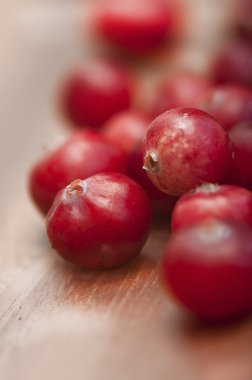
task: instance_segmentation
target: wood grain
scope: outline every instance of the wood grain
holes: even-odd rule
[[[1,64],[0,69],[0,126],[1,130],[0,149],[1,194],[0,203],[1,217],[0,242],[0,380],[46,380],[55,379],[94,380],[133,379],[156,380],[252,380],[252,319],[248,318],[236,324],[219,327],[203,326],[180,311],[172,301],[165,296],[159,286],[157,264],[162,246],[168,235],[168,222],[154,227],[147,245],[138,259],[119,269],[97,273],[80,270],[65,263],[55,256],[47,244],[44,231],[43,220],[33,207],[27,194],[26,183],[27,174],[32,163],[39,156],[44,145],[54,137],[67,133],[55,111],[55,89],[64,71],[73,63],[87,55],[89,45],[78,38],[76,23],[82,4],[77,1],[36,1],[20,0],[1,4],[2,31],[0,49]],[[204,71],[205,53],[205,38],[214,50],[224,11],[229,8],[231,1],[203,1],[210,10],[202,22],[203,2],[193,0],[194,16],[201,20],[196,28],[194,22],[188,25],[189,39],[172,57],[173,66],[182,61],[181,67],[188,65]],[[159,67],[159,59],[147,63],[144,77],[149,77],[150,68]],[[196,32],[203,24],[207,30],[206,36],[197,36]],[[209,16],[215,27],[210,42],[209,33]]]

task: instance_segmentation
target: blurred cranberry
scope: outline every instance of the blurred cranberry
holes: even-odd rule
[[[153,112],[153,116],[155,117],[168,110],[172,108],[185,107],[190,107],[197,108],[197,107],[202,96],[204,96],[210,89],[211,84],[207,79],[193,73],[185,72],[175,74],[163,82],[158,91],[156,98],[154,102]]]
[[[33,166],[29,179],[29,185],[30,193],[35,203],[42,213],[46,214],[51,206],[57,192],[63,188],[72,181],[78,178],[85,179],[90,176],[103,171],[111,171],[127,173],[129,162],[128,156],[119,148],[108,142],[101,136],[95,132],[87,130],[82,130],[73,134],[63,143],[48,153]]]
[[[239,125],[233,128],[230,132],[230,138],[233,144],[234,150],[234,155],[232,167],[231,172],[230,183],[244,187],[252,191],[252,122]]]
[[[210,91],[202,100],[200,104],[200,107],[216,118],[219,121],[221,121],[226,129],[230,129],[235,125],[242,122],[247,121],[252,121],[252,89],[245,87],[237,85],[227,84],[217,86]]]
[[[95,62],[86,63],[72,71],[64,82],[61,97],[62,110],[66,117],[76,126],[85,126],[98,127],[109,119],[113,115],[130,107],[131,99],[131,88],[132,84],[130,76],[126,69],[114,62],[97,61]]]
[[[95,14],[94,21],[99,34],[115,45],[124,49],[130,52],[137,53],[147,52],[160,46],[170,31],[172,27],[174,16],[170,5],[165,0],[129,0],[125,1],[115,0],[111,0],[100,4]]]
[[[124,150],[131,155],[137,148],[142,141],[147,127],[150,121],[148,117],[143,114],[139,112],[133,111],[124,111],[112,117],[104,126],[101,131],[107,140],[115,144],[119,147]]]
[[[223,48],[216,60],[213,70],[213,79],[218,83],[229,83],[229,82],[247,85],[252,85],[252,43],[239,40],[235,40]]]

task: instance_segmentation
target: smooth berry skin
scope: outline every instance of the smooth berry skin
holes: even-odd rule
[[[169,110],[169,109],[181,107],[197,107],[202,97],[207,93],[208,93],[211,87],[211,83],[205,78],[193,73],[185,72],[181,72],[171,76],[171,77],[164,81],[160,87],[157,92],[156,99],[154,100],[153,113],[154,117],[158,116],[162,113]]]
[[[170,195],[180,196],[191,189],[204,183],[219,183],[224,181],[229,172],[232,155],[232,147],[227,132],[216,120],[206,113],[199,110],[188,108],[173,109],[162,114],[151,123],[147,130],[143,144],[144,167],[151,181],[162,191]]]
[[[210,114],[223,124],[226,129],[229,130],[237,124],[248,121],[252,121],[252,90],[248,87],[230,84],[224,84],[226,85],[217,86],[210,91],[205,97],[203,97],[201,102],[200,107]]]
[[[149,118],[145,115],[139,112],[133,111],[124,111],[112,117],[104,126],[101,130],[101,132],[108,141],[116,145],[122,149],[130,155],[132,155],[138,148],[140,143],[141,143],[148,125],[149,125]]]
[[[103,171],[114,171],[127,173],[129,162],[128,157],[124,151],[104,140],[104,138],[97,133],[90,130],[83,130],[74,133],[62,144],[49,152],[35,164],[31,171],[29,179],[29,188],[32,199],[40,211],[45,215],[50,208],[57,193],[73,180],[77,178],[85,178]]]
[[[235,185],[244,187],[252,191],[252,122],[238,125],[231,130],[229,134],[234,148],[234,158],[232,163],[230,177],[228,182]]]
[[[129,73],[121,66],[115,62],[97,61],[84,64],[70,73],[63,84],[61,92],[61,109],[66,118],[71,122],[73,126],[79,127],[86,126],[97,128],[107,121],[110,117],[119,112],[129,108],[131,104],[131,97],[132,85]]]
[[[171,221],[172,231],[174,232],[197,223],[209,218],[213,218],[225,220],[232,220],[248,224],[252,227],[252,193],[244,188],[228,185],[205,184],[182,196],[177,202],[172,213]]]
[[[239,40],[234,40],[221,51],[219,55],[216,59],[213,70],[213,78],[216,82],[220,84],[225,83],[235,83],[250,86],[252,85],[252,45],[251,43]]]
[[[94,17],[94,21],[98,33],[115,46],[134,54],[145,53],[150,52],[159,47],[165,40],[167,35],[171,30],[174,16],[173,11],[164,0],[143,0],[137,1],[131,0],[123,1],[111,0],[100,5]]]
[[[209,219],[174,233],[165,248],[161,269],[164,287],[175,296],[179,303],[200,319],[215,322],[235,319],[245,315],[252,310],[252,229],[248,226],[232,221],[225,222],[219,220]]]
[[[107,269],[119,266],[127,262],[138,254],[144,245],[148,236],[151,222],[151,213],[150,202],[144,190],[135,182],[129,178],[119,173],[101,173],[84,180],[77,180],[73,182],[58,194],[47,217],[46,224],[48,238],[52,246],[62,258],[72,263],[87,269]]]

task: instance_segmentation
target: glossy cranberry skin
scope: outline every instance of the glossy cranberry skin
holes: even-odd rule
[[[132,53],[143,53],[151,51],[161,45],[165,39],[172,26],[174,16],[170,6],[164,0],[141,0],[137,1],[131,0],[124,1],[110,0],[99,6],[94,19],[98,33],[114,45]]]
[[[147,130],[143,144],[144,166],[151,181],[161,190],[168,194],[178,196],[195,187],[203,183],[210,182],[222,182],[228,174],[232,155],[232,150],[228,135],[224,128],[213,118],[205,112],[199,110],[188,108],[179,108],[173,109],[162,114],[151,123]]]
[[[246,85],[252,85],[252,45],[251,43],[239,40],[235,40],[223,48],[216,60],[213,71],[213,77],[217,83],[227,83],[231,82]]]
[[[252,193],[244,188],[228,185],[205,184],[182,196],[177,202],[173,211],[171,221],[173,231],[177,231],[181,229],[200,222],[211,217],[213,218],[227,220],[237,220],[235,221],[246,223],[252,227]]]
[[[252,191],[252,122],[238,125],[231,130],[229,134],[234,148],[234,158],[232,164],[230,177],[229,182],[236,185],[244,187]]]
[[[87,269],[106,269],[116,267],[125,263],[136,256],[141,250],[148,236],[151,219],[151,212],[149,199],[143,189],[135,182],[129,178],[119,173],[101,173],[84,180],[76,180],[59,193],[47,217],[47,235],[52,246],[63,259]]]
[[[122,149],[130,155],[135,152],[144,137],[145,131],[149,123],[149,118],[143,114],[139,112],[133,111],[124,111],[112,117],[104,126],[101,131],[107,140],[116,145]]]
[[[239,123],[252,120],[252,91],[250,88],[231,84],[225,84],[227,85],[218,86],[212,89],[206,96],[202,98],[201,108],[213,116],[223,124],[227,130],[231,129],[234,126]]]
[[[115,171],[127,173],[129,163],[127,155],[117,147],[104,140],[104,138],[97,133],[89,130],[83,130],[74,133],[62,144],[49,152],[35,164],[30,173],[29,182],[30,193],[35,203],[42,213],[46,214],[50,208],[57,193],[60,190],[76,178],[80,178],[84,179],[102,171]]]
[[[84,64],[69,74],[62,87],[61,99],[62,109],[63,113],[66,117],[73,125],[81,127],[82,126],[99,127],[113,115],[130,107],[132,86],[130,75],[125,69],[117,63],[113,62],[100,61],[96,61]]]
[[[164,250],[164,256],[161,267],[163,282],[167,290],[171,291],[181,304],[201,319],[211,321],[221,321],[236,318],[244,315],[252,310],[252,229],[248,226],[232,221],[227,222],[211,219],[181,230],[173,234]]]
[[[173,108],[184,107],[193,107],[197,108],[202,96],[209,92],[211,86],[210,82],[206,79],[196,74],[187,72],[181,72],[173,75],[169,78],[162,84],[157,92],[156,99],[154,100],[153,113],[155,117],[168,110]]]

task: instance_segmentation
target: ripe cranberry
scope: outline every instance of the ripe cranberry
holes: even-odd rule
[[[51,206],[57,192],[63,188],[72,181],[77,178],[85,178],[102,171],[116,171],[126,173],[128,169],[128,156],[118,148],[103,139],[103,137],[92,131],[86,130],[82,130],[73,134],[62,144],[52,151],[47,153],[43,158],[36,163],[31,172],[29,181],[30,192],[35,204],[45,215]]]
[[[103,269],[116,267],[126,262],[137,255],[143,247],[148,236],[151,219],[151,212],[149,199],[143,189],[134,181],[119,173],[101,173],[84,180],[76,180],[58,194],[47,217],[47,234],[52,247],[66,260],[88,269]]]
[[[139,145],[142,141],[147,127],[149,123],[149,119],[141,113],[132,111],[124,111],[112,117],[105,125],[101,131],[107,140],[115,144],[119,147],[124,150],[131,155],[137,149]]]
[[[164,257],[161,269],[165,287],[173,293],[179,302],[201,319],[218,321],[235,318],[243,315],[252,310],[252,229],[248,226],[233,221],[226,222],[212,219],[208,219],[200,223],[181,230],[173,234],[164,251]]]
[[[227,85],[218,86],[212,89],[202,100],[201,104],[201,108],[212,115],[218,120],[223,123],[226,129],[230,129],[235,125],[242,122],[252,120],[252,90],[249,88],[236,85],[225,84]]]
[[[123,1],[111,0],[105,2],[102,6],[100,4],[95,16],[94,21],[97,30],[99,34],[115,45],[124,49],[130,52],[137,53],[147,52],[160,46],[165,39],[167,34],[171,29],[174,16],[170,6],[163,0],[140,0],[136,1],[132,0]]]
[[[151,181],[161,190],[171,195],[181,195],[187,191],[203,183],[210,182],[220,182],[224,180],[228,173],[231,160],[232,150],[228,135],[224,128],[213,118],[205,112],[199,110],[188,108],[179,108],[167,111],[154,120],[148,128],[143,143],[144,166]]]
[[[245,41],[235,40],[229,44],[221,51],[214,64],[213,73],[214,78],[217,83],[225,83],[234,82],[240,84],[248,85],[252,85],[252,47],[251,42],[246,43]]]
[[[129,108],[131,100],[131,81],[129,75],[124,68],[114,62],[96,61],[87,63],[76,69],[70,74],[63,85],[62,96],[61,100],[63,112],[67,118],[76,126],[85,126],[98,127],[109,119],[113,115],[121,111]]]
[[[209,92],[210,88],[210,82],[206,79],[198,75],[191,73],[185,72],[175,74],[169,78],[161,85],[154,102],[153,113],[155,117],[168,110],[173,108],[182,107],[197,107],[200,101],[202,96]]]
[[[252,122],[238,125],[230,131],[230,138],[233,144],[234,148],[234,157],[232,165],[230,178],[229,182],[236,185],[244,187],[252,191]]]
[[[211,217],[219,219],[234,220],[249,224],[252,228],[252,193],[249,191],[240,187],[228,185],[205,184],[201,186],[181,197],[177,202],[172,214],[171,224],[172,222],[172,230],[175,231],[199,222],[203,220]]]

